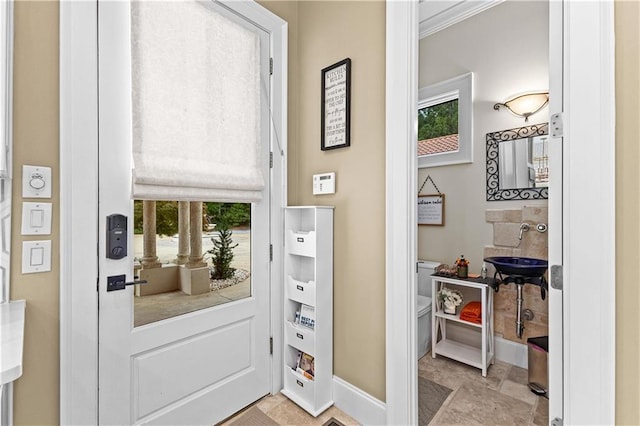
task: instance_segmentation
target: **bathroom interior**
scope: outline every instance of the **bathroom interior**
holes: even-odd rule
[[[533,2],[503,2],[459,23],[421,38],[419,44],[419,106],[436,105],[446,100],[447,81],[471,74],[473,99],[470,110],[463,105],[464,91],[459,92],[459,152],[469,139],[472,148],[470,157],[450,159],[438,152],[439,148],[426,148],[418,135],[419,166],[417,186],[421,191],[418,196],[442,196],[444,206],[435,220],[421,218],[419,207],[418,224],[418,353],[420,424],[493,423],[530,424],[548,424],[548,399],[543,390],[537,389],[530,377],[547,374],[539,352],[528,348],[527,339],[548,336],[548,302],[544,288],[546,277],[525,280],[539,284],[502,284],[493,295],[493,323],[487,318],[495,346],[490,349],[493,359],[485,378],[479,369],[432,352],[433,311],[439,303],[433,292],[431,275],[438,265],[452,266],[462,256],[469,261],[468,275],[494,277],[495,267],[484,258],[505,257],[548,259],[548,205],[548,177],[539,172],[549,165],[540,165],[529,155],[530,175],[519,181],[509,182],[511,172],[506,155],[507,142],[519,149],[531,148],[538,141],[546,161],[546,125],[549,121],[549,107],[545,106],[527,118],[510,113],[504,106],[494,106],[524,93],[549,92],[549,6],[547,2]],[[480,334],[461,321],[452,321],[447,325],[446,338],[480,348]],[[435,408],[423,407],[424,392],[433,397],[433,391],[423,391],[423,378],[445,387]],[[449,287],[463,290],[463,301],[457,313],[471,300],[478,298],[462,288],[445,283]],[[464,114],[471,114],[470,139],[465,138]],[[527,370],[529,356],[535,357],[537,371]],[[542,176],[534,180],[532,166]],[[443,339],[440,328],[434,341]],[[541,136],[529,139],[531,131]],[[521,129],[511,135],[510,129]]]

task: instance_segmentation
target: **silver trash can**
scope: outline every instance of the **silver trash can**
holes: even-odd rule
[[[527,338],[528,354],[528,377],[529,387],[533,393],[543,396],[546,396],[548,389],[548,336]]]

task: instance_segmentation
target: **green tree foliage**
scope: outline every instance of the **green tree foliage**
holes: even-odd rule
[[[159,235],[173,235],[178,233],[178,201],[156,201],[156,233]],[[134,200],[134,232],[137,234],[143,234],[143,201],[139,200]]]
[[[418,115],[418,140],[423,140],[458,133],[458,99],[420,109]]]
[[[233,244],[231,229],[225,228],[218,228],[218,238],[211,238],[213,245],[212,249],[207,251],[211,258],[213,266],[211,274],[211,279],[228,279],[233,277],[235,270],[231,265],[234,257],[233,249],[237,247],[238,243]]]
[[[206,204],[206,210],[209,217],[209,222],[215,225],[218,234],[216,238],[212,238],[213,245],[212,249],[207,251],[212,260],[213,268],[211,275],[211,279],[228,279],[233,277],[235,269],[230,266],[234,256],[233,250],[239,245],[233,244],[231,227],[242,225],[246,225],[250,224],[251,216],[251,204],[241,203],[215,203],[211,202]]]
[[[245,203],[218,203],[210,202],[206,204],[206,210],[210,224],[216,224],[216,229],[224,228],[226,229],[241,225],[249,225],[251,218],[251,204]]]

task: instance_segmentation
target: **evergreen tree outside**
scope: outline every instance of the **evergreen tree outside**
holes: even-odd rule
[[[211,238],[213,245],[212,249],[207,251],[211,258],[213,267],[211,274],[211,278],[216,280],[233,278],[236,269],[231,266],[234,256],[233,250],[239,245],[233,243],[232,237],[233,233],[232,228],[239,225],[250,225],[251,217],[251,204],[245,203],[207,203],[206,209],[212,223],[214,223],[218,234],[216,238]]]
[[[208,250],[207,252],[210,256],[212,261],[213,269],[211,272],[211,278],[216,280],[233,278],[235,272],[235,268],[231,267],[231,263],[234,257],[233,249],[237,247],[238,243],[233,244],[232,233],[231,229],[227,228],[218,228],[218,238],[211,238],[213,245],[212,249]]]
[[[458,98],[450,101],[439,104],[426,107],[419,110],[418,117],[418,140],[424,140],[458,133]]]

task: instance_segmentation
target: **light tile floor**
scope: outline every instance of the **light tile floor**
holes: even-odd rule
[[[432,420],[430,425],[548,425],[548,399],[532,394],[527,385],[527,370],[505,363],[497,362],[489,368],[486,378],[482,377],[480,370],[441,356],[434,359],[429,353],[419,361],[419,375],[453,390]],[[281,394],[263,398],[256,404],[259,409],[280,425],[322,425],[332,416],[347,426],[358,425],[357,421],[335,407],[331,407],[317,418],[311,416]],[[242,416],[242,412],[221,424],[226,426]]]
[[[331,407],[315,418],[299,407],[282,394],[277,394],[264,397],[255,404],[260,410],[273,420],[280,425],[294,426],[320,426],[324,424],[332,417],[336,419],[346,426],[355,426],[360,424],[357,421],[334,406]],[[246,409],[222,423],[220,426],[227,426],[236,420],[241,418],[246,411]]]
[[[489,368],[486,378],[482,377],[481,370],[441,356],[434,359],[429,353],[418,361],[419,375],[453,390],[432,420],[430,425],[548,425],[548,400],[532,393],[528,387],[528,370],[498,361]]]

